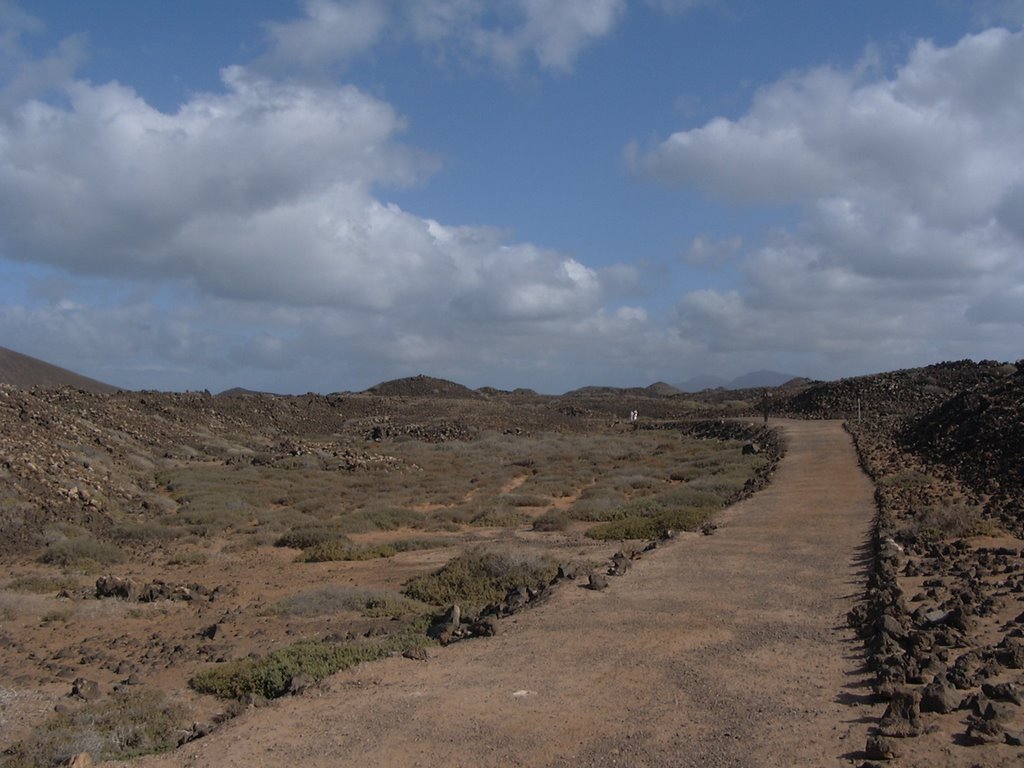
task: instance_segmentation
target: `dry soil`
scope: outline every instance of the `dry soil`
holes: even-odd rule
[[[242,766],[291,764],[309,766],[822,766],[859,764],[868,729],[882,712],[871,702],[862,650],[843,618],[863,588],[873,505],[871,483],[859,468],[851,441],[838,422],[781,422],[790,446],[771,487],[721,513],[715,535],[685,534],[647,554],[603,593],[564,585],[543,605],[503,622],[498,637],[434,649],[426,662],[395,657],[335,675],[314,692],[248,711],[213,734],[167,755],[141,759],[142,766]]]

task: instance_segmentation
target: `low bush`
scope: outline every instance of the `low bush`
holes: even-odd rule
[[[656,496],[643,496],[624,503],[620,502],[614,505],[595,505],[581,510],[578,505],[572,506],[570,514],[575,519],[596,522],[606,522],[639,517],[649,517],[661,511],[665,507]]]
[[[586,531],[587,537],[599,540],[650,539],[662,537],[670,530],[695,530],[718,511],[718,507],[698,507],[696,508],[662,508],[644,516],[636,515],[614,520],[594,526]]]
[[[70,570],[80,570],[88,572],[97,568],[124,562],[125,556],[120,548],[110,543],[100,541],[90,536],[83,536],[54,542],[47,546],[39,558],[40,562]]]
[[[294,529],[278,537],[273,544],[278,547],[286,547],[306,550],[320,546],[333,546],[340,547],[351,546],[351,542],[339,529],[336,525],[324,523],[325,524],[306,526]]]
[[[415,578],[407,583],[404,592],[409,597],[438,607],[456,603],[470,614],[491,603],[499,603],[511,589],[522,586],[540,589],[550,583],[557,571],[557,563],[547,558],[514,553],[476,550],[456,557],[436,572]]]
[[[556,509],[550,509],[533,520],[532,528],[536,531],[546,532],[565,531],[568,527],[570,520],[568,515],[564,510]]]
[[[169,541],[187,535],[189,530],[180,526],[165,525],[154,521],[127,521],[113,526],[108,534],[115,541],[122,543],[129,543],[140,544]]]
[[[746,471],[727,474],[718,474],[696,478],[688,483],[690,490],[702,491],[718,495],[724,499],[742,489],[750,475]]]
[[[539,507],[548,504],[550,500],[548,498],[532,494],[512,493],[510,494],[504,494],[498,497],[498,501],[500,504],[517,507]]]
[[[168,559],[167,566],[195,565],[201,565],[206,563],[209,559],[209,553],[202,551],[190,551],[175,555]]]
[[[472,525],[481,527],[512,528],[524,525],[530,521],[529,515],[517,509],[501,506],[497,506],[480,511],[471,521]]]
[[[611,492],[600,494],[593,493],[589,495],[585,492],[569,507],[568,514],[572,519],[588,521],[606,521],[614,518],[625,499],[623,493]]]
[[[313,546],[306,550],[298,560],[305,562],[360,561],[392,557],[402,552],[433,548],[438,546],[438,542],[426,540],[400,540],[387,543],[359,547],[346,540],[327,542]]]
[[[948,538],[959,538],[993,533],[996,527],[994,522],[983,517],[981,506],[950,499],[944,499],[937,503],[915,510],[911,529],[921,539],[937,541]]]
[[[168,751],[176,747],[178,730],[184,717],[184,709],[171,703],[154,691],[123,691],[100,701],[88,703],[76,709],[59,714],[40,726],[27,738],[7,750],[3,768],[33,768],[37,766],[54,766],[66,764],[72,756],[85,751],[96,761],[125,760],[145,754]]]
[[[389,618],[412,614],[419,615],[430,609],[420,603],[409,599],[397,593],[360,590],[343,586],[331,585],[298,593],[281,599],[270,606],[266,612],[271,614],[307,617],[328,615],[352,611],[368,618]]]
[[[65,590],[76,590],[79,586],[78,580],[67,576],[38,575],[34,574],[13,578],[6,588],[10,590],[20,592],[39,594],[55,593]]]
[[[370,507],[353,512],[342,517],[338,521],[338,525],[348,533],[359,533],[379,530],[384,531],[392,531],[402,527],[418,527],[423,525],[423,517],[419,514],[410,510],[398,507]]]
[[[228,662],[197,673],[190,681],[191,687],[198,692],[225,698],[239,698],[248,694],[254,694],[270,699],[279,697],[289,692],[293,678],[302,675],[316,681],[360,663],[380,659],[396,652],[432,644],[425,632],[431,617],[423,616],[398,633],[378,639],[356,641],[351,643],[302,642],[279,649],[259,658]]]

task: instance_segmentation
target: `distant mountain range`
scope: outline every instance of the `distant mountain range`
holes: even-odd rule
[[[19,353],[4,347],[0,347],[0,383],[26,388],[38,387],[43,388],[54,388],[64,386],[69,386],[85,391],[101,394],[116,392],[119,388],[51,364],[30,356]]]
[[[760,370],[728,380],[720,377],[705,375],[694,376],[675,386],[680,390],[691,393],[711,389],[723,388],[731,390],[781,386],[795,380],[800,381],[807,381],[798,376],[767,370]]]
[[[792,375],[768,370],[760,370],[729,380],[712,376],[694,376],[679,384],[673,385],[660,381],[645,387],[631,387],[587,386],[565,393],[566,396],[630,395],[652,397],[666,397],[682,393],[692,393],[712,389],[732,390],[779,386],[808,381]],[[117,392],[119,388],[4,347],[0,347],[0,383],[26,388],[38,387],[51,388],[66,386],[101,394]],[[477,397],[500,394],[535,395],[533,390],[520,389],[510,393],[488,387],[475,391],[455,382],[423,375],[419,375],[380,383],[366,390],[366,394],[407,396]],[[274,396],[272,394],[237,387],[220,393],[220,397]]]

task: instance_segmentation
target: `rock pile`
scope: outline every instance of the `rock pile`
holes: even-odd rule
[[[926,463],[920,456],[900,450],[898,437],[903,425],[899,421],[852,428],[864,466],[877,482],[876,500],[878,507],[874,537],[874,558],[864,602],[853,609],[847,619],[865,641],[876,694],[891,704],[865,749],[871,759],[891,759],[912,752],[912,746],[900,741],[922,736],[937,727],[936,719],[948,718],[958,724],[960,745],[1016,744],[1024,721],[1018,694],[1024,668],[1024,544],[986,546],[970,538],[922,526],[922,518],[952,499],[961,499],[966,509],[979,500],[957,482],[957,474]],[[989,706],[995,695],[1004,699]]]
[[[988,512],[1007,526],[1024,534],[1024,364],[1020,364],[1014,374],[989,385],[958,394],[931,411],[909,422],[901,431],[899,437],[904,449],[918,454],[930,463],[947,469],[961,482],[977,494],[987,496]]]

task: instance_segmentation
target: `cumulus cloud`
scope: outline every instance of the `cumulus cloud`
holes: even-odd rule
[[[996,24],[1019,25],[1024,24],[1024,0],[969,0],[968,5],[976,21],[983,26],[990,26]]]
[[[119,361],[131,380],[116,379],[123,386],[175,388],[194,382],[197,370],[228,387],[240,380],[286,391],[298,365],[320,371],[307,388],[342,389],[362,373],[364,386],[382,375],[408,375],[430,361],[434,374],[479,376],[487,363],[496,376],[526,376],[533,365],[543,374],[545,355],[529,363],[539,341],[576,376],[617,343],[590,334],[632,333],[647,319],[637,312],[605,311],[605,279],[576,258],[527,243],[510,243],[496,230],[451,225],[418,216],[384,200],[388,188],[423,182],[437,165],[431,157],[400,142],[404,121],[391,106],[351,86],[332,87],[278,81],[237,66],[224,69],[222,91],[196,94],[172,113],[159,111],[126,85],[68,80],[61,100],[26,99],[0,116],[0,252],[6,259],[52,272],[0,314],[0,336],[20,339],[98,378],[112,378],[88,362],[93,355]],[[327,347],[339,355],[328,364],[315,360]],[[123,298],[125,280],[139,295]]]
[[[682,255],[682,260],[688,265],[698,267],[719,267],[731,264],[738,256],[743,246],[743,239],[738,236],[734,236],[718,239],[706,234],[702,234],[695,237],[688,248]]]
[[[845,71],[823,68],[793,75],[759,90],[746,114],[735,120],[718,118],[698,128],[677,132],[646,152],[631,150],[636,172],[670,183],[697,186],[713,197],[731,204],[797,208],[799,223],[788,232],[776,233],[744,258],[743,284],[733,291],[701,291],[684,296],[676,310],[681,332],[706,337],[709,349],[756,352],[773,346],[819,359],[832,372],[903,358],[903,364],[954,355],[1012,357],[1019,352],[1007,335],[992,339],[977,323],[996,315],[1001,322],[1020,321],[1020,313],[980,309],[993,284],[1004,286],[994,307],[1008,307],[1022,279],[1020,256],[1024,249],[1024,77],[1024,33],[997,28],[970,35],[947,49],[922,40],[891,77],[880,76],[872,66]]]
[[[626,0],[414,0],[306,0],[302,16],[292,21],[268,25],[274,61],[317,67],[346,61],[373,48],[381,39],[386,28],[394,37],[404,37],[469,61],[490,63],[508,71],[516,71],[529,61],[548,71],[569,72],[583,49],[611,33],[626,11]]]
[[[712,5],[718,0],[647,0],[647,4],[661,11],[671,13],[681,13],[690,11],[699,7]]]
[[[371,49],[378,41],[388,21],[388,11],[381,3],[370,0],[346,3],[329,0],[307,0],[303,5],[304,16],[288,22],[267,23],[267,27],[272,43],[273,58],[310,67],[318,67],[345,62]]]
[[[39,20],[19,8],[11,2],[0,0],[0,109],[8,108],[22,100],[63,84],[72,74],[85,58],[85,38],[80,35],[72,35],[61,40],[53,51],[40,58],[33,57],[26,49],[23,39],[43,32],[43,26]]]
[[[430,160],[394,141],[403,123],[390,106],[351,87],[323,88],[275,83],[236,67],[224,71],[224,93],[198,95],[173,114],[159,113],[124,85],[71,83],[67,108],[36,101],[21,106],[0,125],[0,222],[7,254],[14,259],[45,263],[79,273],[187,278],[209,295],[301,305],[323,304],[392,312],[417,301],[506,319],[547,317],[592,311],[602,295],[596,273],[573,259],[528,245],[506,245],[493,231],[448,226],[415,216],[375,198],[375,187],[415,182],[430,167]]]

